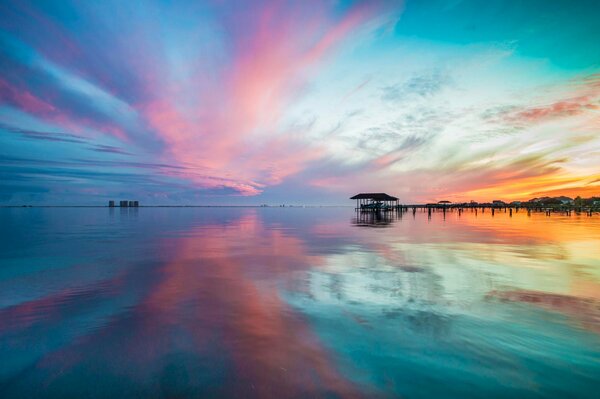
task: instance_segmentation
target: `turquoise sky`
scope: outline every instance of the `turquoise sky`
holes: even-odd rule
[[[254,1],[147,1],[143,2],[5,1],[0,4],[0,204],[103,204],[109,199],[137,199],[146,204],[341,204],[358,191],[385,191],[404,201],[523,199],[545,195],[600,196],[600,3],[592,1],[268,1]]]

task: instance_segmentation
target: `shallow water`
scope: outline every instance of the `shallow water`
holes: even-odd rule
[[[434,213],[430,220],[424,212],[379,220],[357,219],[352,208],[150,208],[130,209],[84,208],[3,208],[0,217],[0,398],[258,397],[451,397],[458,398],[481,397],[595,397],[600,387],[600,217],[495,213]]]

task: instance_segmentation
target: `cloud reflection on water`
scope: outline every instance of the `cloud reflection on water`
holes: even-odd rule
[[[543,217],[462,214],[434,215],[430,221],[423,213],[390,219],[386,229],[357,228],[350,223],[351,209],[188,209],[180,208],[117,213],[101,209],[59,210],[1,210],[13,236],[3,243],[0,300],[0,355],[7,361],[0,365],[0,392],[11,397],[89,395],[151,396],[341,397],[443,394],[442,387],[449,396],[469,396],[469,386],[479,393],[526,393],[534,386],[545,397],[561,391],[548,377],[561,374],[568,390],[585,392],[594,385],[594,345],[598,345],[597,313],[580,310],[596,307],[589,295],[598,285],[599,248],[589,245],[600,226],[596,219],[547,219]],[[550,301],[531,301],[519,294],[533,291]],[[38,240],[23,241],[34,224]],[[570,298],[555,306],[554,298]],[[453,381],[451,389],[443,381]]]

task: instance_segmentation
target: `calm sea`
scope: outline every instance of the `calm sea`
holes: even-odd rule
[[[5,398],[236,398],[375,397],[432,398],[592,398],[600,392],[600,217],[514,213],[434,213],[431,218],[420,212],[379,219],[357,218],[352,208],[151,208],[129,209],[87,208],[0,208],[0,397]]]

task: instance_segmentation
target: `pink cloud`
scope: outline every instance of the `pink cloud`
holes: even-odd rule
[[[600,110],[600,80],[597,73],[575,81],[573,90],[574,96],[569,98],[565,98],[543,105],[526,108],[508,115],[508,121],[522,121],[531,123],[544,121],[556,118],[561,118],[574,116],[583,114],[589,111]]]
[[[511,117],[510,119],[531,121],[532,122],[550,118],[555,118],[572,116],[580,114],[586,111],[600,109],[600,106],[594,102],[592,96],[581,96],[583,97],[574,98],[555,102],[546,106],[530,108],[519,112]]]
[[[346,40],[361,25],[375,17],[380,9],[371,3],[361,3],[351,8],[341,17],[329,16],[325,4],[315,3],[309,8],[303,3],[294,4],[292,9],[284,9],[280,2],[266,3],[257,12],[256,18],[246,21],[242,31],[233,36],[229,66],[217,74],[217,78],[207,77],[204,70],[185,84],[162,82],[163,88],[154,90],[155,99],[139,107],[149,124],[167,143],[168,149],[164,155],[182,164],[189,165],[205,170],[215,177],[209,181],[201,176],[187,176],[198,185],[212,187],[222,186],[237,189],[243,195],[254,195],[260,193],[265,185],[279,184],[285,178],[301,171],[308,162],[318,159],[324,152],[317,144],[306,145],[300,132],[295,135],[280,131],[277,125],[289,104],[298,97],[320,65],[342,41]],[[186,104],[181,103],[181,98],[189,99]]]
[[[14,87],[4,80],[0,79],[0,103],[11,105],[30,113],[35,114],[49,115],[49,114],[54,113],[55,109],[52,105],[38,98],[26,90],[20,90]]]
[[[76,115],[72,113],[67,109],[60,109],[49,102],[33,94],[26,89],[14,86],[4,80],[0,79],[0,104],[7,104],[35,116],[59,125],[71,133],[84,133],[87,127],[93,128],[105,133],[107,133],[124,141],[129,141],[128,135],[123,128],[114,123],[98,121],[91,118]]]

